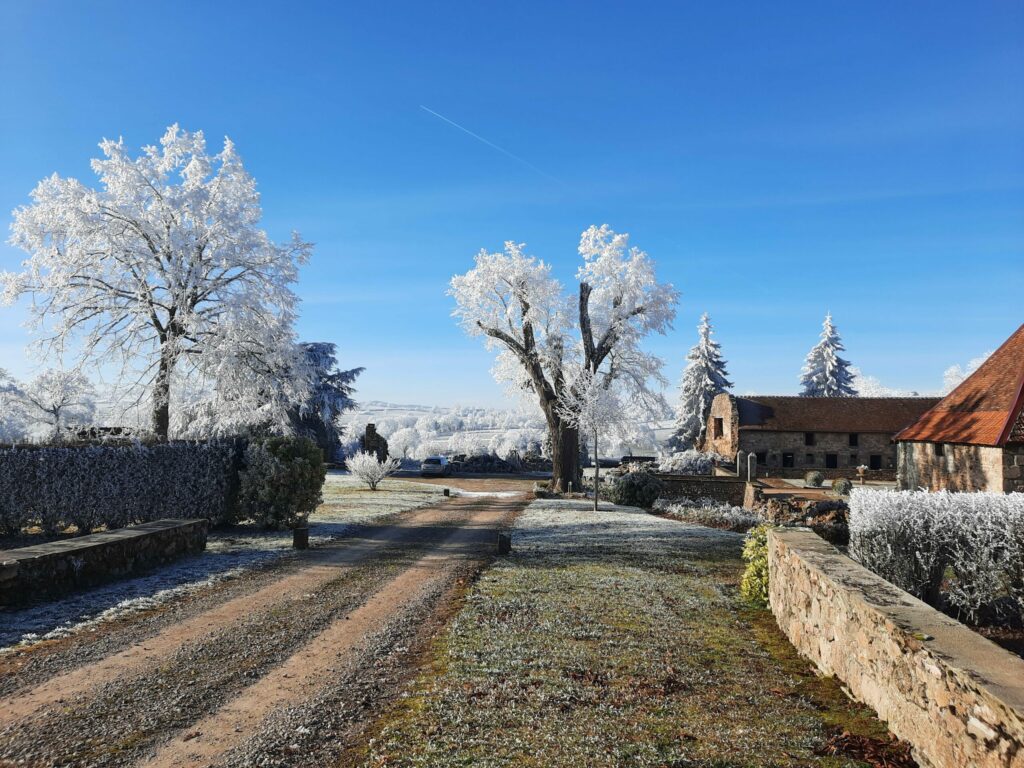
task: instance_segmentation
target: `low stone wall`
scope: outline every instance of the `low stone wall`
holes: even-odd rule
[[[856,698],[872,707],[897,736],[912,744],[922,765],[938,768],[1021,768],[1024,764],[1024,661],[868,571],[806,529],[775,530],[769,532],[770,605],[780,627],[797,649],[826,674],[836,676]]]
[[[204,519],[194,520],[165,519],[106,532],[0,552],[0,605],[23,603],[60,595],[78,589],[91,586],[174,560],[184,555],[202,551],[206,544],[208,521]]]
[[[656,473],[657,478],[664,484],[666,490],[665,494],[667,498],[677,497],[693,499],[708,498],[735,506],[743,506],[746,487],[746,482],[740,478],[721,476],[695,475],[687,475]]]

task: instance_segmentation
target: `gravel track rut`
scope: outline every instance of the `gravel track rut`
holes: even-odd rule
[[[495,528],[512,518],[525,504],[525,498],[503,499],[469,497],[415,510],[394,524],[371,528],[360,538],[310,551],[298,569],[252,593],[236,597],[162,630],[152,637],[91,664],[71,670],[0,699],[0,765],[96,765],[209,766],[259,733],[260,722],[281,708],[299,706],[337,677],[358,678],[360,665],[373,664],[372,642],[401,614],[428,611],[459,575],[466,575],[466,561],[481,563],[493,549]]]

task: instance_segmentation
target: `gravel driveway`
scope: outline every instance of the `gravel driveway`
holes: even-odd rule
[[[44,642],[8,655],[23,662],[0,666],[0,683],[7,695],[0,700],[0,765],[62,766],[201,765],[229,762],[239,765],[299,765],[304,752],[311,765],[323,765],[329,751],[341,752],[366,718],[362,708],[350,705],[389,694],[407,671],[402,659],[438,626],[452,601],[494,550],[495,528],[506,524],[525,504],[524,498],[453,497],[389,518],[390,525],[363,525],[354,535],[236,578],[236,590],[209,594],[180,613],[164,611],[172,620],[150,623],[139,613],[111,623],[129,642],[93,643],[87,631],[53,641],[54,653]],[[331,712],[310,702],[339,695],[348,704]],[[298,726],[288,718],[294,712],[305,712]]]

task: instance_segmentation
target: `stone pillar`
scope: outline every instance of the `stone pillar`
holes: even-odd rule
[[[756,472],[757,458],[756,453],[750,453],[747,457],[747,481],[751,482],[756,479]]]

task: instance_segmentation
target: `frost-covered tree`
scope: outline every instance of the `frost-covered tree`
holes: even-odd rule
[[[80,372],[51,369],[40,374],[20,389],[20,396],[26,407],[26,414],[30,420],[45,427],[48,440],[61,441],[63,428],[74,424],[83,425],[91,422],[96,410],[95,392],[89,380]]]
[[[313,439],[331,458],[340,446],[340,437],[336,420],[345,412],[355,407],[354,394],[354,381],[364,369],[360,368],[341,370],[337,367],[336,344],[324,342],[308,342],[299,345],[305,363],[303,375],[308,379],[308,397],[293,406],[290,413],[293,431]]]
[[[826,314],[819,343],[813,347],[807,356],[801,377],[802,396],[811,397],[856,397],[858,393],[854,386],[849,362],[838,355],[845,350],[837,330],[833,324],[831,314]]]
[[[11,443],[20,442],[26,439],[28,425],[20,389],[15,381],[4,369],[0,368],[0,443]]]
[[[422,439],[420,433],[413,427],[404,427],[391,434],[388,438],[389,450],[401,455],[404,458],[408,457],[410,452],[418,447]]]
[[[955,364],[946,369],[943,374],[943,381],[942,394],[947,394],[953,390],[969,376],[975,372],[991,355],[991,350],[982,355],[972,359],[964,367],[959,364]]]
[[[678,294],[671,285],[657,283],[651,258],[628,243],[628,235],[616,233],[606,226],[592,226],[582,234],[578,250],[583,262],[577,272],[579,291],[568,298],[548,265],[525,253],[523,245],[508,241],[502,253],[479,252],[473,270],[452,278],[450,292],[457,304],[454,314],[469,335],[486,337],[488,348],[498,352],[494,376],[518,392],[532,392],[545,416],[550,438],[554,486],[563,490],[580,482],[578,429],[565,420],[560,404],[574,384],[569,373],[571,365],[603,377],[609,385],[614,381],[640,408],[665,409],[664,400],[648,386],[652,380],[662,382],[661,360],[640,350],[640,341],[650,332],[666,333],[673,322]]]
[[[726,363],[721,354],[720,345],[712,339],[713,331],[709,316],[705,311],[698,326],[698,342],[687,354],[687,364],[681,379],[675,432],[670,442],[671,447],[681,451],[692,449],[700,445],[705,435],[707,420],[712,401],[717,394],[724,392],[733,386],[727,377]]]
[[[603,375],[583,369],[574,378],[574,385],[565,393],[558,406],[561,415],[565,422],[578,430],[584,440],[592,441],[594,470],[594,510],[598,509],[600,474],[600,441],[602,437],[607,438],[631,420],[626,406],[619,394],[615,382],[609,383]]]
[[[388,458],[381,461],[375,454],[364,452],[358,452],[346,458],[346,466],[352,474],[367,484],[371,491],[376,491],[380,482],[398,470],[402,464],[398,458]]]
[[[195,371],[213,380],[229,366],[251,366],[256,378],[284,367],[279,357],[292,355],[296,273],[312,249],[295,234],[286,244],[275,244],[259,226],[262,211],[254,179],[245,170],[232,142],[227,139],[218,155],[208,155],[203,132],[190,133],[173,124],[157,146],[146,147],[133,158],[122,140],[100,142],[103,157],[91,162],[100,183],[97,190],[56,174],[40,182],[32,193],[33,203],[15,210],[10,243],[29,253],[22,272],[0,274],[4,299],[8,304],[24,294],[33,296],[32,314],[44,351],[61,353],[73,337],[80,341],[81,359],[96,364],[115,362],[122,366],[122,377],[143,390],[150,401],[152,429],[160,438],[168,435],[173,382]]]

